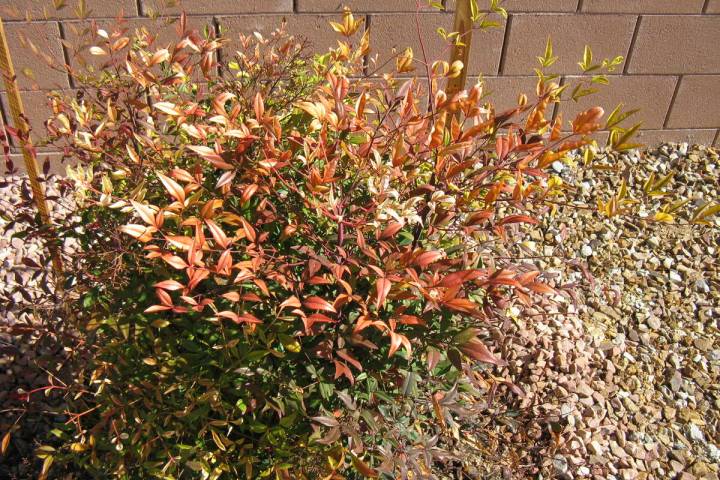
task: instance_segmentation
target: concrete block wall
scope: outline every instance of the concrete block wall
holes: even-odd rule
[[[637,118],[645,123],[639,140],[651,145],[664,141],[686,141],[720,146],[720,0],[506,0],[503,4],[510,14],[503,27],[475,34],[468,68],[471,75],[483,74],[499,108],[511,106],[521,92],[533,93],[535,81],[533,71],[549,34],[560,59],[550,70],[566,82],[581,73],[577,65],[585,44],[591,45],[595,58],[623,55],[627,62],[611,76],[611,85],[592,97],[562,107],[568,116],[593,103],[612,109],[621,101],[629,108],[641,108]],[[392,47],[418,46],[416,26],[416,0],[183,0],[179,6],[168,6],[168,0],[85,0],[86,20],[77,19],[78,0],[65,0],[66,6],[57,11],[50,0],[0,0],[0,8],[28,113],[39,130],[47,111],[44,92],[56,88],[72,90],[73,84],[65,73],[47,67],[31,51],[34,44],[42,53],[64,61],[69,61],[69,53],[63,41],[71,42],[76,31],[93,19],[100,25],[110,25],[120,9],[133,25],[152,24],[151,15],[157,11],[175,15],[183,8],[194,25],[226,26],[232,32],[271,31],[286,17],[291,32],[307,37],[318,51],[335,45],[336,37],[327,25],[347,4],[372,32],[372,43],[382,61]],[[447,59],[448,49],[435,32],[439,26],[452,30],[454,0],[443,0],[447,12],[438,12],[425,6],[427,0],[420,0],[419,25],[429,57]],[[9,117],[4,88],[0,88],[2,115]]]

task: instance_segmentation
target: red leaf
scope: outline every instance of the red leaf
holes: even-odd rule
[[[500,366],[506,366],[507,362],[498,358],[492,354],[484,343],[477,338],[473,338],[460,347],[463,353],[476,360]]]
[[[243,313],[238,316],[239,320],[238,324],[239,323],[243,323],[260,324],[262,323],[262,321],[253,315],[248,313]]]
[[[544,283],[538,282],[534,282],[526,285],[526,287],[533,291],[533,292],[547,294],[552,295],[557,294],[557,291],[548,285]]]
[[[436,349],[432,347],[428,347],[427,352],[427,367],[430,372],[436,367],[439,362],[441,358],[440,352]]]
[[[377,299],[376,300],[376,308],[379,310],[385,303],[386,298],[390,290],[392,285],[391,281],[386,278],[378,278],[376,282]]]
[[[442,303],[446,306],[454,310],[466,313],[473,313],[477,310],[477,305],[473,302],[467,299],[463,298],[455,298]]]
[[[403,223],[393,222],[388,225],[380,234],[379,239],[384,240],[392,237],[404,226]]]
[[[225,170],[232,170],[234,166],[224,161],[222,157],[219,155],[212,149],[206,146],[195,146],[191,145],[187,147],[187,148],[198,154],[198,155],[207,160],[214,166],[217,168]]]
[[[360,362],[350,355],[344,350],[337,350],[336,354],[351,364],[357,369],[361,372],[363,370],[362,366]]]
[[[525,215],[510,215],[500,220],[499,225],[503,225],[515,223],[519,223],[538,224],[538,220],[529,216]]]
[[[465,224],[468,225],[476,225],[482,222],[491,218],[495,213],[491,210],[482,210],[473,213],[467,217]]]
[[[280,310],[284,309],[285,307],[289,307],[298,308],[302,306],[299,300],[295,296],[291,296],[284,301],[279,306]]]
[[[438,286],[448,288],[456,287],[466,282],[474,280],[483,276],[483,273],[479,270],[466,270],[456,272],[446,275],[438,285]]]
[[[427,251],[429,252],[424,252],[419,255],[415,258],[414,263],[424,269],[425,268],[432,263],[433,263],[443,257],[443,252],[439,251]]]
[[[303,304],[306,308],[316,310],[322,310],[334,313],[336,312],[335,308],[327,301],[317,296],[311,296],[306,299]]]

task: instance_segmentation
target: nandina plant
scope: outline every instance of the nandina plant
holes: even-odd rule
[[[585,111],[567,124],[547,117],[564,90],[540,72],[534,101],[523,96],[514,109],[498,113],[485,99],[481,82],[451,97],[441,89],[446,79],[460,74],[463,64],[414,59],[411,49],[396,58],[397,71],[408,76],[420,62],[426,79],[365,78],[360,75],[370,46],[368,33],[352,44],[361,23],[348,12],[332,27],[347,38],[337,49],[309,60],[301,44],[280,29],[270,37],[240,37],[241,50],[218,66],[216,53],[225,40],[190,30],[183,15],[178,24],[179,41],[163,49],[148,32],[88,28],[89,53],[100,59],[100,75],[73,72],[82,94],[74,98],[53,97],[54,116],[48,123],[50,138],[76,165],[68,170],[76,191],[77,208],[56,226],[59,236],[79,240],[79,252],[65,259],[69,277],[62,298],[91,349],[76,386],[65,385],[70,405],[61,448],[40,450],[43,457],[69,461],[97,476],[183,478],[236,478],[274,475],[279,478],[338,478],[349,469],[365,477],[425,475],[458,458],[441,443],[457,433],[469,416],[491,408],[481,398],[511,398],[524,392],[503,374],[503,348],[490,333],[501,326],[507,309],[532,305],[541,297],[546,308],[561,291],[544,273],[502,254],[502,246],[521,238],[563,186],[546,169],[570,151],[590,145],[604,112],[598,107]],[[542,64],[553,63],[551,47]]]

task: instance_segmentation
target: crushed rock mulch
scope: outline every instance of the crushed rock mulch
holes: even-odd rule
[[[505,372],[526,394],[498,416],[477,418],[477,426],[454,447],[477,453],[478,461],[462,467],[464,478],[658,479],[717,479],[720,472],[720,266],[720,218],[714,216],[706,226],[688,225],[691,214],[706,201],[719,202],[720,162],[718,152],[710,147],[667,144],[656,149],[617,154],[599,154],[590,168],[574,169],[555,164],[556,173],[572,188],[571,193],[541,219],[541,226],[515,246],[516,254],[548,272],[557,286],[573,284],[578,303],[560,297],[561,305],[550,311],[543,305],[521,311],[510,311],[506,322],[491,334],[509,363]],[[6,334],[10,325],[29,321],[4,308],[0,322],[0,404],[7,404],[14,394],[43,385],[44,379],[26,367],[35,359],[52,353],[45,344],[41,351]],[[41,295],[42,277],[34,267],[21,263],[22,257],[41,259],[38,244],[6,237],[0,239],[0,293],[25,301],[14,289],[21,284]],[[19,434],[14,435],[10,454],[0,458],[0,478],[25,478],[32,470],[32,452],[49,426],[35,420]],[[620,188],[622,178],[626,178],[629,198],[642,199],[643,208],[636,214],[605,218],[594,207]],[[0,187],[0,204],[4,213],[10,211],[22,187],[21,178],[6,178]],[[647,198],[642,187],[652,172],[658,177],[675,172],[663,190],[668,194]],[[670,200],[689,200],[676,212],[673,224],[652,221],[653,214]],[[4,434],[16,418],[12,411],[0,413],[0,433]],[[10,220],[0,218],[0,229]],[[50,401],[41,408],[57,407]]]

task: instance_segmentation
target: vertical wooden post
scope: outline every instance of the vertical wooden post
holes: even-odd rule
[[[43,187],[38,180],[39,171],[29,134],[30,130],[23,113],[23,107],[17,84],[16,77],[10,54],[2,18],[0,18],[0,66],[4,79],[13,125],[19,132],[23,157],[33,194],[33,198],[40,216],[41,222],[46,226],[51,227],[49,212]],[[49,245],[53,273],[57,282],[56,287],[62,291],[63,273],[62,261],[59,250],[55,245]]]
[[[472,25],[471,0],[456,0],[453,32],[459,32],[459,39],[462,45],[453,45],[450,60],[450,64],[457,60],[463,61],[463,69],[459,76],[449,79],[446,90],[447,94],[450,98],[464,88],[467,76],[469,54],[472,38]]]

